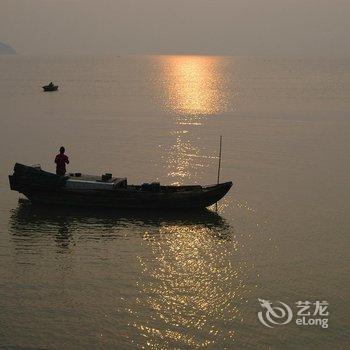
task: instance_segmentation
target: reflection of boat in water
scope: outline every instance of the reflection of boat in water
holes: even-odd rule
[[[161,212],[157,211],[137,212],[133,210],[121,210],[116,213],[114,209],[106,208],[76,207],[73,212],[70,207],[37,205],[30,202],[29,200],[23,199],[15,210],[12,211],[10,230],[15,235],[19,235],[31,233],[54,231],[60,230],[63,226],[67,229],[72,229],[84,227],[93,227],[102,231],[108,228],[112,229],[136,227],[146,228],[150,233],[154,232],[154,228],[168,226],[185,227],[202,227],[207,229],[211,236],[219,238],[227,238],[230,234],[229,224],[218,214],[207,209],[200,210],[195,212],[188,211],[179,213],[180,212]]]
[[[35,204],[26,199],[20,199],[18,208],[14,209],[12,218],[15,217],[17,222],[22,223],[43,224],[43,225],[60,223],[61,221],[82,223],[87,222],[106,224],[118,224],[118,222],[128,221],[142,224],[143,225],[156,225],[163,224],[204,225],[209,227],[222,226],[224,220],[220,215],[215,212],[205,209],[193,212],[180,212],[152,211],[136,212],[133,210],[121,210],[117,212],[111,208],[102,208],[78,207],[73,211],[68,207],[58,205],[50,206]]]
[[[15,164],[14,174],[9,176],[11,189],[22,193],[34,203],[49,204],[56,204],[70,206],[109,207],[123,209],[136,209],[140,210],[149,209],[202,209],[210,206],[223,198],[232,186],[232,181],[210,186],[162,186],[158,183],[139,185],[127,185],[127,178],[112,178],[111,174],[106,174],[101,177],[93,176],[83,176],[79,173],[68,176],[60,176],[46,172],[38,168]]]
[[[50,84],[42,86],[42,87],[45,92],[56,91],[58,90],[58,85],[54,85],[51,81]]]

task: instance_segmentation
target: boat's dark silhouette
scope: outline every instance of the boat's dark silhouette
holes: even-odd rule
[[[59,176],[34,167],[25,166],[17,163],[14,168],[14,174],[9,176],[11,189],[23,194],[34,203],[63,205],[71,206],[109,207],[121,209],[145,210],[152,209],[162,210],[177,209],[203,209],[212,205],[224,197],[231,187],[233,182],[227,182],[209,186],[194,185],[190,186],[161,186],[157,184],[145,185],[127,185],[127,178],[112,178],[105,175],[101,178],[90,176]]]
[[[50,92],[59,90],[58,89],[58,85],[55,85],[51,82],[47,85],[42,86],[42,87],[45,92]]]

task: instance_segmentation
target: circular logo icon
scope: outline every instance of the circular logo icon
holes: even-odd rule
[[[261,305],[264,310],[259,312],[258,315],[259,320],[263,325],[267,327],[272,328],[276,325],[281,325],[288,324],[292,320],[293,314],[291,308],[286,304],[280,301],[277,302],[278,306],[273,306],[271,301],[266,300],[262,299],[258,299]]]

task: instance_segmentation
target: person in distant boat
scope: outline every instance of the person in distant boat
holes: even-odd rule
[[[62,145],[62,147],[60,147],[60,153],[55,157],[56,169],[56,174],[61,176],[65,175],[66,171],[66,164],[69,164],[69,159],[67,155],[65,155],[65,149]]]

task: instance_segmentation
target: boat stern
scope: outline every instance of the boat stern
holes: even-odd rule
[[[10,189],[16,191],[17,191],[16,180],[15,176],[13,175],[9,175],[8,178],[9,176]]]

